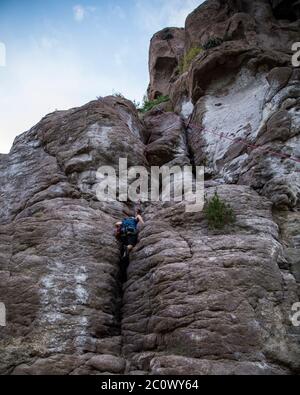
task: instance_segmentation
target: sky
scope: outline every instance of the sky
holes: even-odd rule
[[[121,93],[127,98],[141,102],[149,83],[148,66],[148,57],[149,45],[152,35],[163,28],[170,26],[183,27],[187,15],[204,1],[202,0],[46,0],[0,0],[0,153],[8,153],[15,137],[35,125],[42,117],[51,112],[80,106],[100,96]]]

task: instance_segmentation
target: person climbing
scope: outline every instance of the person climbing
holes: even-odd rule
[[[141,214],[141,209],[137,209],[135,217],[129,217],[125,218],[122,222],[117,222],[115,225],[116,229],[115,234],[117,239],[121,241],[122,247],[122,258],[125,259],[129,258],[130,253],[137,243],[138,235],[138,224],[144,225],[144,221]]]

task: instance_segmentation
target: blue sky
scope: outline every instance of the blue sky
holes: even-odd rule
[[[66,109],[83,104],[97,97],[119,92],[132,100],[141,101],[148,84],[148,52],[150,39],[155,32],[167,26],[184,26],[185,17],[203,1],[198,0],[36,0],[0,0],[0,152],[5,153],[9,151],[15,136],[27,130],[39,121],[44,115],[57,109]],[[3,43],[6,50],[6,66],[1,68],[1,53],[3,59]]]

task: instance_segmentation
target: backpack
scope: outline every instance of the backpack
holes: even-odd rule
[[[137,220],[133,217],[129,218],[127,218],[123,220],[121,227],[121,232],[124,234],[136,234],[137,232]]]

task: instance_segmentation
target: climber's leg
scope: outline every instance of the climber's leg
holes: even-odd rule
[[[121,255],[122,259],[126,259],[128,255],[128,250],[126,245],[124,245],[122,249],[122,251]]]
[[[137,243],[137,234],[132,234],[128,235],[128,244],[127,246],[128,256],[130,253],[136,245]]]
[[[127,244],[128,246],[127,236],[125,235],[121,235],[120,239],[121,249],[120,247],[121,255],[122,260],[127,253]]]
[[[122,255],[123,259],[128,259],[131,252],[137,243],[137,235],[132,234],[127,236],[127,241],[124,247],[124,251]]]
[[[130,253],[132,250],[133,249],[133,245],[128,245],[127,248],[128,253]]]

